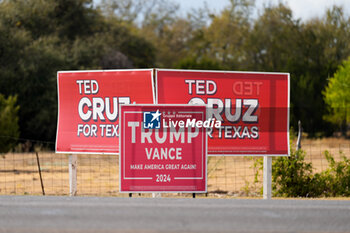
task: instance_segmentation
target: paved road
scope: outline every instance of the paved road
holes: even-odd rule
[[[255,232],[350,232],[350,201],[295,200],[253,200],[231,199],[175,199],[165,198],[161,199],[139,198],[61,197],[17,196],[0,196],[0,232],[113,232]]]

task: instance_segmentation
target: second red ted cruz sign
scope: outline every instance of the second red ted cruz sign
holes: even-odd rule
[[[222,127],[209,131],[208,146],[208,155],[271,155],[278,156],[289,155],[289,73],[236,72],[222,71],[202,71],[180,70],[170,70],[156,69],[156,102],[159,104],[207,104],[207,119],[214,118],[222,122]]]

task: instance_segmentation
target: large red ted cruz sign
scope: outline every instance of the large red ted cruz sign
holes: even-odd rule
[[[206,104],[208,109],[207,114],[207,119],[214,118],[222,122],[222,127],[209,131],[208,150],[208,155],[267,155],[278,156],[289,155],[289,73],[236,72],[218,71],[163,70],[158,68],[156,71],[156,103],[161,104]]]
[[[154,100],[153,97],[153,69],[145,69],[143,70],[119,70],[97,71],[68,71],[58,72],[57,76],[58,88],[58,118],[56,144],[56,153],[72,153],[115,154],[119,153],[119,105],[123,104],[138,103],[145,103],[152,104]]]
[[[206,121],[206,106],[174,105],[122,105],[120,108],[120,158],[119,162],[120,180],[120,192],[189,192],[193,193],[198,192],[206,192],[207,159],[206,154],[207,137],[206,130],[203,126],[210,127],[215,127],[214,121]]]

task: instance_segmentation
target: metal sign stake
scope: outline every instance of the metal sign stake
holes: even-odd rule
[[[272,170],[272,157],[270,156],[264,156],[263,167],[263,199],[271,199],[272,195],[272,174],[271,176]]]

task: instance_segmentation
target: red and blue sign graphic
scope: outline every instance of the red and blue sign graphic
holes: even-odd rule
[[[156,112],[144,112],[143,115],[143,125],[144,129],[160,129],[161,123],[161,114],[158,109]]]

